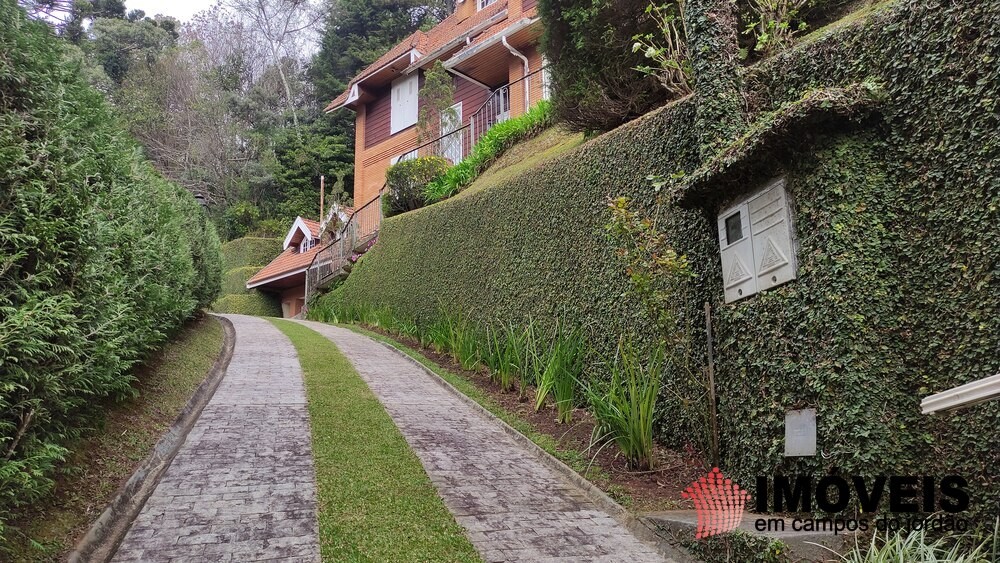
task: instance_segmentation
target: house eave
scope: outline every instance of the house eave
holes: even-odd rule
[[[523,18],[513,23],[501,32],[497,33],[488,39],[466,51],[452,57],[443,62],[444,68],[451,69],[464,62],[474,57],[486,49],[495,45],[500,44],[503,38],[523,30],[540,21],[538,17],[533,18]]]
[[[506,8],[481,22],[439,48],[416,60],[413,64],[403,71],[404,75],[425,67],[429,64],[440,58],[447,53],[462,45],[468,38],[481,32],[507,17],[508,12]]]
[[[281,273],[252,283],[249,281],[245,284],[247,289],[253,289],[302,273],[306,272],[310,269],[310,265],[305,267]],[[330,260],[316,264],[316,266],[321,266],[330,263]]]

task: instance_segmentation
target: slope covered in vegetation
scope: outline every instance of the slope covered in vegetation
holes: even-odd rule
[[[708,362],[704,303],[711,305],[721,464],[729,477],[752,489],[757,475],[780,473],[822,476],[836,467],[842,475],[961,475],[968,479],[973,508],[991,526],[1000,489],[994,470],[1000,460],[994,437],[1000,420],[1000,402],[987,403],[951,416],[922,416],[920,397],[999,372],[1000,317],[995,296],[1000,291],[997,211],[1000,194],[998,127],[1000,17],[997,2],[887,2],[822,30],[745,68],[734,69],[736,40],[704,26],[690,44],[719,48],[692,49],[695,94],[607,133],[566,154],[483,189],[385,221],[377,243],[341,287],[326,298],[327,311],[339,305],[387,310],[404,322],[435,328],[445,308],[484,335],[487,327],[570,324],[584,329],[593,352],[586,379],[609,378],[599,359],[613,357],[620,336],[650,341],[658,339],[657,313],[679,319],[687,349],[675,355],[665,378],[656,416],[659,439],[668,444],[708,447],[704,375]],[[719,245],[719,212],[783,176],[795,229],[798,279],[735,302],[725,304]],[[634,265],[621,261],[619,242],[608,239],[608,198],[627,197],[637,216],[652,219],[643,227],[685,256],[691,275],[671,281],[653,277],[650,283],[674,285],[654,312],[635,291]],[[816,408],[820,456],[784,457],[785,413],[802,408]],[[704,11],[730,5],[723,1],[702,3],[687,17],[701,26],[717,21]]]
[[[44,24],[29,22],[12,0],[1,0],[0,5],[0,125],[0,413],[0,538],[8,509],[34,501],[50,489],[52,471],[68,452],[64,445],[78,434],[103,399],[127,397],[133,393],[131,368],[179,327],[195,310],[212,302],[220,285],[219,240],[205,213],[187,191],[164,180],[140,157],[136,146],[119,126],[101,95],[82,80],[78,65],[68,60],[66,49]]]

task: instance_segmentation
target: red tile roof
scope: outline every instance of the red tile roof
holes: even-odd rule
[[[468,46],[464,47],[461,51],[457,52],[454,56],[458,56],[504,31],[516,22],[505,19],[491,26],[479,34],[472,40]],[[533,7],[523,13],[519,21],[526,19],[532,19],[537,17],[537,8]]]
[[[303,222],[313,235],[313,238],[318,238],[320,235],[320,229],[321,225],[318,221],[302,218]]]
[[[321,250],[322,246],[317,245],[305,252],[299,252],[297,246],[291,246],[284,251],[247,281],[247,285],[254,285],[262,281],[274,278],[280,278],[308,267],[317,253]]]
[[[467,33],[480,24],[495,16],[507,8],[507,0],[498,0],[485,8],[461,20],[458,12],[454,12],[426,33],[418,31],[413,34],[380,57],[350,81],[347,88],[324,109],[329,111],[340,107],[348,98],[351,88],[360,81],[412,49],[416,49],[423,55],[428,55]]]

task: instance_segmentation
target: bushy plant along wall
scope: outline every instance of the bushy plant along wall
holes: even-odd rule
[[[586,327],[597,352],[609,354],[621,333],[653,336],[654,328],[630,296],[622,268],[604,234],[606,197],[625,195],[644,205],[655,200],[648,174],[670,178],[662,191],[686,195],[699,171],[723,170],[750,153],[760,158],[701,197],[665,210],[661,223],[694,269],[692,302],[679,304],[680,312],[698,323],[703,301],[712,303],[723,470],[751,489],[758,474],[803,473],[964,475],[969,481],[977,514],[995,516],[1000,498],[1000,404],[995,402],[944,415],[920,415],[920,397],[1000,371],[1000,269],[1000,141],[995,133],[1000,129],[1000,2],[885,2],[811,34],[790,50],[751,66],[742,75],[743,127],[715,152],[698,153],[704,146],[697,117],[713,114],[712,99],[697,96],[674,104],[602,136],[565,155],[493,187],[387,220],[376,244],[331,299],[387,307],[405,316],[430,320],[439,306],[462,310],[475,323],[534,318],[550,323],[561,316]],[[716,223],[719,207],[782,174],[786,178],[798,237],[798,280],[742,301],[724,305]],[[820,88],[845,87],[865,81],[880,85],[884,99],[875,111],[819,125],[776,130],[778,115]],[[787,409],[816,407],[820,456],[783,458],[783,424]],[[666,392],[661,402],[659,436],[668,444],[690,443],[697,430],[683,405]],[[754,138],[768,145],[764,151],[740,151]],[[703,335],[695,354],[705,354]],[[606,375],[591,366],[590,377]]]
[[[0,1],[0,136],[0,456],[0,542],[9,510],[36,499],[50,488],[53,469],[67,452],[66,447],[104,400],[132,394],[130,369],[197,309],[208,304],[218,292],[220,281],[219,238],[191,194],[163,180],[139,155],[138,149],[120,128],[99,93],[87,86],[45,24],[29,22],[12,0]]]

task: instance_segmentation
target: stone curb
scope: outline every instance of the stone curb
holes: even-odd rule
[[[168,430],[157,442],[152,452],[135,471],[68,556],[67,561],[74,563],[107,562],[112,558],[131,525],[156,487],[161,477],[184,442],[189,432],[212,397],[222,380],[233,356],[236,338],[235,328],[228,318],[212,314],[224,327],[224,340],[221,353],[206,376]]]
[[[641,541],[653,548],[670,563],[680,561],[694,561],[694,559],[679,552],[675,549],[664,544],[660,536],[638,517],[631,513],[611,498],[602,490],[480,404],[456,388],[432,370],[393,345],[361,334],[391,350],[430,375],[435,381],[462,401],[494,422],[517,442],[530,450],[545,464],[582,490],[591,501],[610,515]]]

